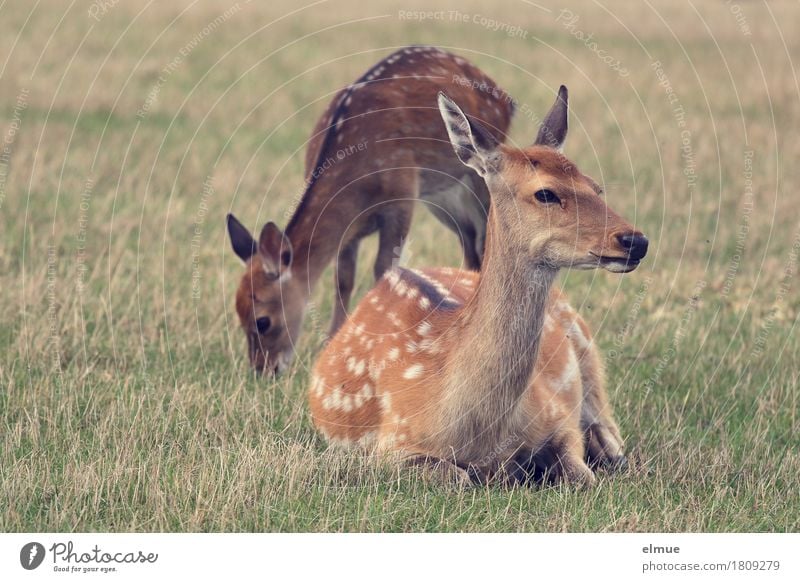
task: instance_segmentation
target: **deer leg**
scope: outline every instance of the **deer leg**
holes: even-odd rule
[[[461,225],[459,234],[462,246],[466,268],[473,271],[479,271],[481,266],[481,257],[478,253],[477,239],[475,231],[472,225]]]
[[[601,466],[613,470],[623,470],[627,465],[627,460],[622,451],[622,441],[616,424],[610,414],[602,417],[600,421],[589,425],[584,428],[587,456],[590,466],[595,467]]]
[[[579,362],[583,384],[583,398],[581,416],[581,427],[584,433],[587,458],[590,466],[595,467],[601,466],[612,469],[622,469],[628,464],[624,454],[624,446],[619,429],[615,421],[605,388],[601,366],[596,349],[593,345],[581,355]]]
[[[347,313],[355,281],[359,240],[356,238],[343,247],[338,255],[335,270],[335,281],[336,295],[334,299],[334,310],[329,334],[331,338],[347,318]]]
[[[596,481],[594,474],[584,459],[584,447],[583,436],[578,427],[566,431],[553,440],[552,446],[554,447],[555,461],[552,467],[554,480],[572,485],[583,486],[593,486]]]
[[[411,223],[413,208],[411,203],[398,203],[392,205],[391,211],[384,214],[382,218],[379,234],[379,246],[374,268],[374,277],[377,282],[386,272],[398,263],[401,257],[403,248]]]
[[[458,236],[462,247],[465,267],[471,270],[480,270],[484,251],[486,227],[490,201],[488,189],[484,180],[471,171],[456,180],[447,184],[438,183],[435,190],[421,193],[422,199],[428,202],[427,207],[441,223]]]
[[[477,257],[477,264],[474,270],[479,270],[481,266],[485,249],[485,241],[487,221],[490,202],[488,189],[484,180],[477,180],[475,183],[475,191],[476,195],[475,206],[475,213],[480,219],[473,221],[475,236],[474,234],[473,250]]]

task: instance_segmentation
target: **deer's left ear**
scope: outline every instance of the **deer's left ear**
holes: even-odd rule
[[[257,251],[257,244],[248,230],[233,214],[228,214],[226,218],[228,231],[232,247],[235,253],[243,262],[247,262]]]
[[[568,127],[568,91],[566,87],[561,85],[555,103],[544,119],[537,135],[534,145],[545,145],[553,148],[559,151],[563,151],[563,146],[567,135]]]
[[[486,176],[492,165],[492,158],[498,145],[492,134],[475,120],[470,120],[456,104],[444,94],[440,92],[438,98],[438,105],[452,145],[458,158],[466,165],[472,168],[482,176]]]

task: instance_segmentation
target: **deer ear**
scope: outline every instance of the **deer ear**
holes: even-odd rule
[[[236,255],[243,261],[249,260],[257,251],[257,244],[246,227],[232,214],[227,214],[227,227],[232,247]]]
[[[568,129],[568,91],[566,87],[562,85],[559,90],[558,95],[554,104],[542,123],[534,143],[536,145],[544,145],[562,151]]]
[[[481,176],[485,176],[492,167],[492,158],[498,144],[490,132],[475,120],[470,120],[456,104],[441,91],[438,96],[438,106],[446,127],[449,138],[457,156],[461,162],[477,171]]]
[[[287,236],[273,222],[269,222],[264,225],[260,234],[258,245],[258,249],[260,257],[263,263],[265,272],[270,276],[277,278],[287,273],[291,266],[293,255],[292,246]]]

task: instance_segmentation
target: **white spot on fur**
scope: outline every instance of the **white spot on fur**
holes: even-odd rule
[[[575,381],[579,377],[580,371],[578,362],[574,352],[572,349],[567,349],[568,359],[561,374],[554,384],[555,391],[562,391],[571,389]]]
[[[381,371],[384,367],[384,362],[377,363],[371,360],[368,370],[368,374],[371,380],[376,381],[380,378]]]
[[[355,365],[353,370],[354,374],[358,376],[363,375],[363,374],[365,370],[366,364],[364,360],[359,360]]]
[[[424,367],[420,364],[414,364],[408,368],[404,371],[403,376],[406,379],[415,379],[420,377],[424,371]]]
[[[441,343],[431,339],[423,339],[419,344],[420,350],[433,354],[442,352]]]
[[[388,414],[391,409],[391,394],[388,392],[384,392],[381,397],[381,405],[383,412]]]
[[[312,391],[317,397],[321,397],[324,391],[324,381],[320,378],[315,375],[312,379]]]
[[[430,333],[432,326],[429,321],[423,321],[417,328],[417,333],[422,336],[428,335]]]
[[[394,361],[398,359],[400,354],[400,351],[398,347],[394,347],[389,350],[387,357],[390,361]]]
[[[353,404],[355,408],[360,408],[364,404],[372,397],[373,393],[373,387],[369,383],[365,383],[361,390],[353,396]]]
[[[337,385],[323,401],[322,404],[323,408],[327,410],[340,408],[342,404],[342,394],[340,389]]]
[[[361,436],[357,441],[357,444],[362,447],[370,447],[374,445],[377,440],[378,435],[377,431],[368,431]]]
[[[570,325],[569,332],[569,336],[572,340],[574,338],[578,346],[583,350],[588,349],[591,345],[591,341],[585,337],[578,323],[573,319]]]
[[[346,412],[350,412],[353,408],[353,403],[351,395],[343,395],[341,399],[341,408]]]

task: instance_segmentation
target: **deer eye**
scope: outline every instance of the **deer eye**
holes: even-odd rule
[[[266,316],[256,319],[256,326],[259,334],[263,334],[267,332],[271,325],[271,321],[269,317]]]
[[[538,190],[534,195],[537,201],[546,204],[560,204],[560,200],[558,196],[552,191],[547,189]]]

